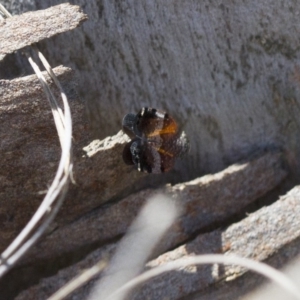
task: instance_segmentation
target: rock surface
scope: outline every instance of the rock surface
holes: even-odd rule
[[[219,173],[201,177],[192,181],[170,186],[162,187],[158,190],[152,189],[146,189],[131,195],[114,204],[96,209],[73,222],[52,233],[34,248],[25,262],[47,259],[74,251],[88,245],[96,244],[100,246],[125,234],[128,227],[137,215],[146,200],[159,191],[169,195],[181,205],[182,211],[180,218],[160,244],[160,252],[173,248],[177,245],[193,237],[197,232],[207,230],[223,223],[232,216],[244,210],[246,206],[276,187],[287,175],[286,171],[282,168],[281,153],[268,153],[251,161],[232,166]],[[118,149],[107,146],[106,152],[110,152],[111,157],[117,157]],[[127,175],[123,170],[122,181],[126,181]],[[111,185],[111,181],[107,181],[107,186]],[[100,179],[101,173],[97,173]],[[70,239],[65,238],[72,235]]]
[[[44,10],[29,12],[23,14],[19,16],[15,16],[4,20],[0,20],[0,55],[8,54],[20,49],[56,35],[60,33],[74,29],[87,19],[87,15],[84,14],[79,7],[66,3],[60,5],[54,6]]]
[[[194,2],[154,1],[135,5],[130,1],[78,1],[89,15],[88,23],[74,33],[62,34],[43,45],[54,65],[61,61],[77,70],[76,79],[71,69],[58,66],[55,70],[69,97],[74,125],[73,141],[75,185],[71,185],[62,209],[44,238],[0,283],[0,295],[6,299],[14,299],[18,293],[18,299],[44,299],[85,268],[100,260],[110,257],[130,224],[147,198],[157,191],[166,193],[182,204],[181,216],[157,248],[147,268],[200,253],[233,253],[263,261],[279,267],[299,253],[298,186],[278,200],[278,186],[297,181],[299,173],[299,97],[300,73],[297,63],[299,56],[299,40],[292,35],[297,32],[297,2],[278,8],[277,2],[261,1],[219,4],[210,1]],[[0,152],[2,159],[0,165],[0,250],[4,249],[23,227],[37,208],[55,172],[60,150],[48,103],[35,76],[0,81]],[[157,176],[142,174],[122,162],[122,151],[129,138],[121,132],[101,140],[93,140],[92,131],[102,137],[118,132],[123,115],[137,110],[146,105],[167,110],[184,128],[193,145],[190,155],[177,164],[173,172]],[[237,267],[199,267],[193,266],[150,281],[132,297],[139,298],[206,299],[238,298],[262,280]],[[0,42],[1,55],[78,26],[86,17],[77,7],[66,4],[41,11],[25,14],[0,23]],[[1,77],[10,79],[14,73],[5,72],[15,57],[8,55],[0,58]],[[61,1],[57,0],[40,1],[26,0],[16,4],[25,7],[29,2],[41,9]],[[73,299],[87,297],[93,281],[74,293]],[[273,203],[263,209],[259,199],[268,197],[270,191]],[[88,110],[89,121],[93,128],[88,127],[84,109]],[[74,88],[76,84],[83,103],[79,100]],[[253,213],[245,218],[251,204]],[[35,29],[37,21],[37,34],[27,34]],[[258,149],[260,154],[249,160]],[[19,33],[12,36],[12,29]]]
[[[300,223],[297,216],[300,211],[300,187],[297,186],[273,204],[257,211],[241,221],[226,228],[199,235],[194,239],[169,252],[165,253],[146,264],[149,269],[182,258],[200,254],[213,253],[234,254],[260,261],[266,261],[275,267],[279,267],[299,254]],[[164,299],[164,297],[172,299],[181,299],[194,293],[198,294],[185,299],[215,299],[228,299],[227,295],[235,299],[262,281],[256,277],[247,275],[240,278],[246,271],[242,268],[234,266],[221,267],[217,268],[210,266],[193,266],[176,271],[169,272],[145,284],[131,299]],[[79,263],[60,271],[57,275],[44,280],[39,284],[20,294],[16,299],[28,299],[32,297],[39,299],[45,299],[83,269],[105,259],[112,254],[115,248],[116,244],[109,244],[98,249],[89,255]],[[70,299],[86,298],[92,286],[91,282],[74,293]],[[234,285],[234,289],[229,287]]]

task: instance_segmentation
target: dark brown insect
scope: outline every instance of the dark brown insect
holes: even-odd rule
[[[144,107],[136,114],[128,113],[123,119],[123,131],[132,139],[125,147],[123,151],[123,159],[126,164],[135,165],[138,171],[150,173],[161,173],[170,171],[173,168],[176,158],[185,154],[189,149],[189,143],[184,133],[179,131],[178,126],[174,119],[164,112],[152,108]]]

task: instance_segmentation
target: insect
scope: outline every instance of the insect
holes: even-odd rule
[[[173,168],[176,158],[180,157],[189,151],[189,142],[184,132],[180,132],[177,124],[174,119],[165,112],[152,108],[144,107],[136,114],[130,113],[124,116],[122,124],[123,130],[131,139],[131,141],[125,145],[123,152],[123,159],[126,164],[131,165],[135,165],[138,171],[149,173],[162,173],[170,171]]]

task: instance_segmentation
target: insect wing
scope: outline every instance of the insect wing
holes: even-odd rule
[[[169,115],[164,112],[159,111],[155,109],[144,107],[137,115],[137,131],[144,135],[146,138],[150,138],[154,136],[160,135],[171,134],[176,134],[178,131],[178,127],[176,123],[173,118],[169,117]]]

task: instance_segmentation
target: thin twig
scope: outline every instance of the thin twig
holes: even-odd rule
[[[85,271],[80,275],[69,282],[56,292],[50,297],[46,300],[61,300],[68,296],[69,295],[75,290],[82,286],[93,278],[101,272],[106,267],[107,263],[103,261],[101,261],[89,269]]]

